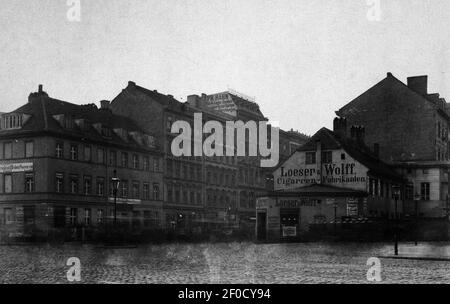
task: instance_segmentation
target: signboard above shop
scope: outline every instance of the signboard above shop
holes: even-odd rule
[[[31,162],[27,162],[29,163],[16,163],[4,164],[0,164],[0,173],[11,173],[24,172],[28,172],[33,171],[33,163]]]
[[[275,190],[291,190],[318,184],[355,190],[366,190],[367,176],[368,169],[363,165],[351,157],[342,149],[332,151],[332,161],[328,163],[322,163],[318,162],[313,164],[307,163],[306,154],[311,152],[298,151],[294,154],[274,172],[274,186]],[[341,155],[346,155],[343,159]]]

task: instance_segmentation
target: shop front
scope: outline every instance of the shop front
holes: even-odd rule
[[[309,187],[290,192],[273,192],[267,197],[257,199],[257,223],[256,232],[258,241],[267,241],[271,242],[297,240],[301,241],[307,239],[313,226],[317,226],[331,224],[339,222],[340,223],[346,219],[361,219],[366,217],[367,213],[367,194],[359,191],[350,191],[343,189],[341,190],[330,187],[316,185],[318,186]]]

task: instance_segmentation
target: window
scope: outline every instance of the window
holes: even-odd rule
[[[150,171],[150,166],[149,157],[144,156],[146,157],[143,158],[143,162],[144,170],[149,171]]]
[[[124,198],[128,197],[128,181],[126,180],[124,180],[120,182],[121,188],[121,196]]]
[[[63,193],[64,191],[64,177],[63,173],[56,173],[56,181],[55,186],[57,194],[58,193]]]
[[[332,163],[332,151],[323,151],[322,154],[322,163],[327,164]]]
[[[183,192],[183,204],[189,204],[187,191],[185,189]]]
[[[63,158],[63,143],[59,142],[58,143],[57,141],[55,150],[56,154],[56,158]]]
[[[202,203],[201,193],[199,192],[197,192],[197,204],[199,205],[203,204]]]
[[[139,156],[135,154],[134,154],[132,158],[133,168],[134,169],[139,169]]]
[[[140,191],[139,190],[139,182],[137,181],[133,181],[132,188],[132,198],[137,199],[139,198]]]
[[[115,151],[110,151],[110,160],[109,158],[110,163],[109,164],[114,167],[117,166],[117,152]]]
[[[70,159],[73,160],[78,160],[78,146],[76,145],[71,145],[70,150]]]
[[[195,193],[194,192],[190,192],[190,202],[193,206],[195,203]]]
[[[84,160],[90,162],[92,158],[91,153],[91,147],[89,146],[85,146],[84,149]]]
[[[341,160],[345,160],[346,159],[346,155],[347,154],[343,153],[341,155]]]
[[[145,200],[149,200],[150,198],[150,185],[148,183],[144,183],[143,186],[143,197]]]
[[[177,189],[175,191],[175,202],[178,203],[180,202],[180,191],[181,190]]]
[[[103,196],[105,191],[104,192],[105,188],[105,179],[101,177],[97,178],[97,195],[99,196]]]
[[[160,171],[159,159],[158,158],[154,158],[153,163],[155,173],[156,172]]]
[[[5,143],[4,144],[4,159],[11,159],[12,157],[12,144],[11,142],[7,142]]]
[[[91,209],[87,208],[85,210],[84,224],[86,225],[90,225],[91,223]]]
[[[76,175],[71,175],[70,178],[70,193],[75,194],[79,193],[78,192],[78,176]]]
[[[97,209],[97,223],[99,224],[103,224],[104,220],[104,210],[102,209]]]
[[[78,209],[76,208],[71,208],[70,211],[70,218],[69,216],[70,224],[72,225],[76,225],[78,220],[77,221],[78,215]]]
[[[188,179],[188,169],[187,165],[183,165],[183,177],[184,179]]]
[[[168,187],[167,194],[167,199],[169,203],[173,202],[173,195],[172,188],[170,187]]]
[[[103,164],[105,164],[105,153],[104,149],[99,148],[98,150],[97,148],[97,159],[98,163]]]
[[[155,200],[159,200],[160,194],[159,184],[155,183],[154,185],[153,183],[153,199]]]
[[[7,174],[5,175],[4,176],[4,192],[7,193],[12,193],[12,175],[8,174]]]
[[[316,162],[316,152],[306,152],[306,164],[315,164]]]
[[[84,188],[84,195],[90,195],[92,190],[92,178],[89,176],[84,176],[84,180],[83,184]]]
[[[6,225],[9,225],[14,223],[14,219],[12,209],[10,208],[5,208],[4,211],[4,221]]]
[[[34,192],[34,185],[35,187],[34,180],[34,174],[32,173],[26,173],[25,176],[25,192],[28,193]]]
[[[168,116],[167,119],[167,128],[168,132],[171,132],[172,123],[173,119],[172,117]]]
[[[430,183],[421,183],[421,200],[425,200],[426,201],[430,200]]]
[[[34,142],[30,141],[29,141],[25,143],[25,156],[26,158],[30,158],[34,156]]]
[[[121,155],[121,166],[125,168],[128,167],[128,153],[122,152]]]

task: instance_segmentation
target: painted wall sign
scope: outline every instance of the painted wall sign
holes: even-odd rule
[[[0,173],[7,173],[26,172],[33,171],[33,163],[31,162],[29,163],[16,163],[4,164],[0,164]]]
[[[297,231],[296,226],[283,226],[282,229],[283,237],[293,237],[297,236]]]
[[[275,190],[286,190],[299,188],[309,186],[315,184],[320,184],[343,188],[358,190],[366,190],[367,176],[368,169],[363,165],[351,157],[342,149],[332,151],[332,162],[324,164],[306,164],[306,152],[299,151],[294,154],[281,166],[274,172],[274,184]],[[341,155],[345,155],[344,159]]]
[[[217,111],[223,112],[233,116],[236,116],[237,107],[236,105],[231,98],[229,94],[225,93],[217,93],[219,94],[210,95],[207,100],[206,103],[207,106]]]
[[[275,206],[277,207],[284,208],[298,208],[303,206],[306,207],[314,207],[318,204],[318,200],[312,199],[280,199],[276,202]]]

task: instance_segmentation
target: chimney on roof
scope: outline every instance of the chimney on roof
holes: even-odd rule
[[[43,90],[43,85],[41,84],[39,84],[38,88],[38,92],[30,93],[29,97],[28,98],[28,102],[31,102],[35,100],[40,100],[41,97],[48,97],[48,94],[44,91]]]
[[[427,86],[428,76],[424,75],[426,76],[420,76],[408,77],[407,80],[407,86],[412,90],[422,95],[427,95]]]
[[[373,151],[376,157],[379,157],[380,149],[379,143],[374,143]]]
[[[105,110],[109,109],[110,103],[111,102],[107,100],[104,100],[100,101],[100,109]]]
[[[346,118],[336,117],[333,122],[333,130],[336,134],[342,138],[345,138],[347,135],[347,122]]]
[[[168,94],[167,97],[171,99],[174,99],[174,96],[170,94]]]
[[[192,106],[198,108],[200,107],[200,96],[196,95],[191,95],[187,96],[187,103]]]
[[[135,87],[136,85],[136,83],[132,81],[129,81],[128,84],[129,87]]]
[[[365,127],[363,126],[355,126],[355,125],[351,127],[351,139],[353,139],[355,141],[360,144],[364,144],[365,140]]]

